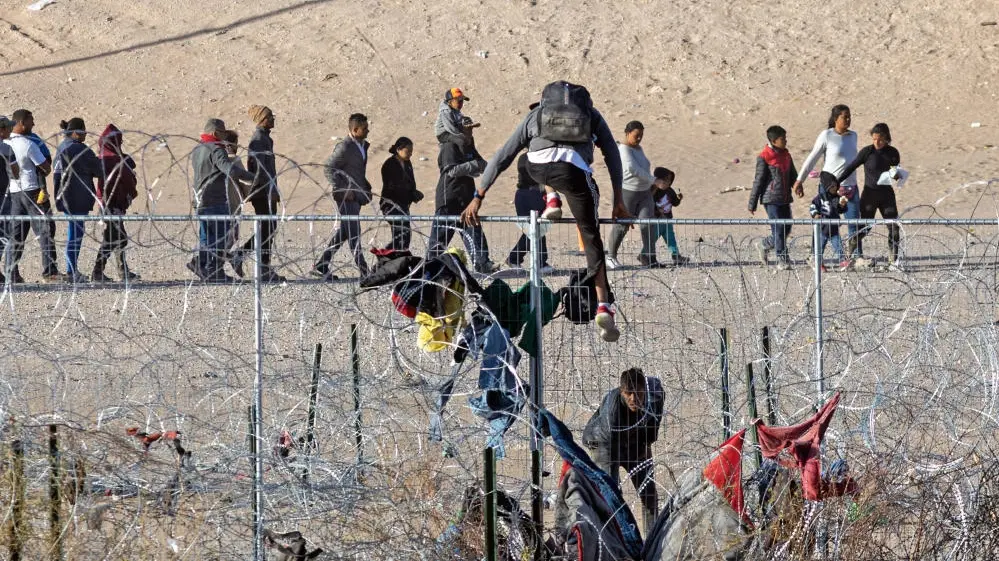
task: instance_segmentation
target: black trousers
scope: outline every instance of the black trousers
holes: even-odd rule
[[[615,482],[620,483],[619,470],[623,468],[628,474],[633,486],[638,494],[643,508],[644,535],[647,537],[658,515],[658,495],[654,472],[654,464],[649,455],[617,457],[605,450],[592,453],[594,460],[600,468],[610,475]]]
[[[516,190],[514,202],[517,216],[529,216],[532,210],[536,211],[540,214],[545,208],[545,196],[543,190],[539,188],[522,188]],[[520,266],[523,262],[526,255],[530,250],[530,241],[526,233],[521,235],[509,255],[507,260],[510,265]],[[542,236],[540,241],[542,265],[548,265],[548,255],[546,237]]]
[[[408,250],[410,246],[412,236],[411,221],[399,218],[389,221],[391,230],[391,242],[383,249]],[[408,217],[410,213],[408,205],[404,207],[393,203],[381,203],[380,208],[384,216],[397,217]]]
[[[124,214],[124,210],[112,209],[108,209],[111,215],[105,217],[104,221],[105,225],[103,233],[102,243],[98,252],[98,261],[106,263],[113,252],[125,250],[128,242],[128,238],[124,221],[117,217]]]
[[[263,239],[261,250],[261,265],[264,267],[269,267],[271,262],[274,238],[276,233],[277,224],[277,220],[265,220],[261,222],[260,232]],[[256,215],[273,215],[277,214],[277,201],[269,198],[252,198],[250,201]],[[255,240],[252,234],[243,247],[244,251],[253,251]]]
[[[605,266],[605,252],[599,229],[598,217],[599,191],[590,174],[567,162],[538,163],[529,163],[528,172],[539,185],[545,185],[557,191],[564,197],[577,224],[584,246],[588,276],[595,277]]]
[[[884,219],[894,219],[899,217],[894,189],[888,186],[870,187],[865,186],[860,199],[860,217],[867,219],[874,218],[878,211]],[[900,242],[900,227],[896,224],[889,224],[888,229],[888,236],[890,259],[894,262],[898,257]],[[865,226],[858,233],[858,239],[862,241],[870,230],[871,226]]]

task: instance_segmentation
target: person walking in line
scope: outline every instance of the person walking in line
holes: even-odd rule
[[[544,189],[532,178],[528,170],[529,162],[526,151],[520,155],[517,161],[518,176],[514,203],[517,216],[530,216],[531,211],[537,211],[540,218],[546,207],[546,197]],[[507,263],[510,267],[517,268],[521,267],[526,256],[530,249],[530,239],[526,233],[522,233],[507,259]],[[541,274],[551,274],[555,269],[549,264],[547,243],[546,236],[542,235],[540,242],[541,264]]]
[[[85,121],[81,118],[75,117],[60,124],[66,139],[58,148],[54,163],[55,195],[56,207],[69,217],[89,215],[98,199],[95,181],[104,175],[104,169],[96,154],[85,143],[87,135]],[[66,270],[65,280],[70,283],[80,283],[87,282],[87,277],[80,272],[78,263],[79,255],[85,233],[85,222],[81,220],[69,220],[67,227],[67,241],[65,250]]]
[[[359,112],[351,115],[348,121],[348,136],[338,142],[326,163],[325,174],[333,189],[333,196],[340,216],[359,216],[362,207],[370,202],[372,195],[371,185],[366,178],[366,168],[369,144],[366,140],[369,133],[369,126],[367,117]],[[368,274],[368,267],[363,255],[360,242],[361,229],[359,221],[349,220],[341,220],[326,249],[309,274],[320,279],[329,280],[338,278],[331,272],[330,262],[341,246],[346,242],[352,253],[361,278]]]
[[[11,225],[5,217],[10,214],[11,201],[7,191],[11,180],[19,178],[20,172],[12,148],[4,141],[9,138],[12,131],[13,122],[4,115],[0,115],[0,257],[6,253],[11,229]],[[6,278],[4,273],[0,272],[0,283],[6,283]]]
[[[464,134],[463,129],[463,122],[464,116],[461,110],[465,102],[470,100],[460,88],[454,87],[445,92],[444,100],[440,103],[437,117],[434,127],[434,133],[439,143],[445,143],[454,135],[460,136]],[[479,126],[477,123],[472,126]]]
[[[194,202],[198,216],[229,216],[228,182],[232,179],[253,182],[254,176],[248,172],[234,167],[221,141],[226,130],[225,122],[220,119],[211,118],[206,123],[200,138],[200,142],[191,153],[194,183]],[[186,265],[198,278],[206,282],[223,283],[236,282],[224,272],[225,245],[233,224],[231,219],[200,219],[198,255]]]
[[[840,185],[836,177],[828,172],[821,172],[820,177],[820,193],[814,197],[810,206],[809,213],[813,219],[822,219],[837,220],[846,209],[847,201],[846,192]],[[818,255],[823,256],[826,245],[831,243],[838,260],[841,271],[849,268],[851,261],[845,258],[839,224],[822,225],[821,232],[821,241]],[[828,269],[821,260],[819,266],[823,272],[827,273]]]
[[[128,235],[122,218],[138,195],[134,160],[122,150],[123,136],[120,130],[113,124],[108,124],[99,138],[100,153],[99,158],[102,164],[103,174],[98,177],[98,191],[105,211],[103,239],[94,266],[91,277],[93,282],[109,282],[113,280],[105,274],[105,267],[112,254],[116,254],[119,273],[123,281],[135,281],[141,277],[131,269],[126,259],[125,250],[128,243]]]
[[[38,183],[44,193],[40,199],[39,207],[44,211],[45,215],[52,216],[52,205],[47,186],[47,177],[49,173],[37,168]],[[32,130],[28,132],[25,136],[37,146],[47,162],[50,166],[54,166],[53,157],[51,152],[45,140],[35,132],[32,126]],[[56,233],[57,225],[55,221],[49,220],[48,225],[50,236],[53,241],[53,262],[55,259],[55,247],[54,242],[56,238]]]
[[[6,272],[10,282],[20,283],[24,281],[18,269],[18,263],[22,255],[29,229],[33,231],[38,239],[42,256],[42,282],[54,282],[60,279],[55,257],[56,251],[49,226],[44,219],[46,212],[41,206],[43,201],[47,200],[47,195],[40,181],[39,173],[48,174],[51,170],[51,163],[44,156],[36,144],[27,136],[35,126],[32,113],[25,109],[19,109],[12,114],[13,127],[9,138],[4,141],[12,150],[19,174],[17,179],[11,178],[8,188],[11,215],[28,215],[37,217],[29,222],[20,222],[12,225],[11,240],[14,249],[8,253]]]
[[[459,230],[475,271],[484,274],[490,274],[499,269],[490,259],[488,243],[481,225],[462,222],[458,224],[450,223],[448,217],[458,216],[474,197],[476,192],[474,178],[480,175],[487,165],[475,147],[473,132],[475,125],[469,117],[463,117],[463,135],[449,135],[448,140],[440,145],[438,164],[440,174],[435,196],[436,216],[443,217],[434,221],[428,240],[427,259],[433,259],[445,252],[455,232]]]
[[[644,125],[639,121],[630,121],[625,128],[625,141],[618,144],[622,165],[622,192],[625,207],[630,214],[640,219],[652,219],[655,215],[655,204],[652,194],[652,189],[655,179],[651,170],[651,164],[640,146],[644,135]],[[666,266],[656,259],[653,232],[654,226],[650,224],[639,225],[642,242],[642,250],[638,257],[639,264],[651,268],[660,268]],[[617,254],[623,240],[631,225],[617,224],[612,228],[606,260],[607,267],[613,270],[621,267]]]
[[[675,178],[675,172],[664,167],[656,167],[653,173],[655,180],[653,187],[653,197],[656,207],[656,218],[674,219],[673,209],[681,204],[684,195],[673,189]],[[653,230],[654,236],[654,242],[662,237],[670,252],[674,266],[681,266],[689,263],[689,258],[681,255],[672,223],[658,224]]]
[[[796,172],[792,157],[787,149],[787,137],[786,130],[779,126],[770,126],[766,132],[768,144],[761,152],[757,159],[755,176],[747,210],[753,215],[760,203],[764,205],[767,215],[771,219],[791,219],[792,185],[799,198],[804,196],[803,187],[795,182]],[[787,246],[787,241],[791,228],[790,224],[771,224],[771,235],[760,242],[760,255],[764,265],[767,265],[767,254],[770,249],[776,250],[778,271],[791,269],[791,263]]]
[[[794,188],[797,192],[812,171],[819,158],[823,159],[822,170],[839,177],[848,164],[856,158],[858,151],[858,134],[850,129],[852,118],[850,108],[845,105],[836,105],[832,108],[828,123],[828,128],[819,133],[812,150],[806,158],[794,184]],[[844,178],[841,185],[847,193],[848,204],[843,218],[850,219],[860,218],[860,199],[855,174],[850,174]],[[848,224],[847,256],[854,259],[857,265],[865,266],[869,264],[863,258],[863,249],[857,237],[858,224]]]
[[[248,197],[250,203],[258,216],[277,216],[280,203],[280,194],[277,183],[276,161],[271,133],[276,121],[273,111],[266,106],[252,105],[247,112],[256,126],[248,146],[247,170],[255,176]],[[274,242],[278,223],[276,219],[262,220],[260,226],[261,238],[261,278],[264,282],[279,283],[285,282],[286,278],[276,272],[272,266]],[[255,238],[252,234],[242,248],[242,253],[246,255],[254,251]]]
[[[486,168],[478,190],[462,215],[462,221],[476,225],[482,201],[499,174],[510,166],[523,149],[528,148],[529,174],[540,184],[551,188],[569,199],[569,205],[583,238],[586,254],[588,279],[592,279],[597,294],[598,304],[595,322],[603,340],[614,343],[621,336],[614,319],[613,296],[607,279],[604,246],[599,232],[598,215],[599,194],[592,177],[594,142],[601,149],[611,180],[613,191],[612,217],[620,219],[631,218],[624,204],[622,192],[622,169],[620,155],[612,134],[604,118],[593,106],[591,97],[585,87],[559,81],[547,85],[543,90],[541,102],[532,108],[501,149],[492,158]]]
[[[228,207],[228,214],[233,218],[224,247],[226,258],[239,278],[245,278],[245,272],[243,266],[245,255],[243,248],[239,243],[239,219],[242,213],[242,206],[247,197],[250,188],[249,184],[236,179],[236,174],[245,174],[247,171],[237,153],[239,140],[238,133],[233,130],[225,130],[222,135],[221,140],[232,165],[233,173],[228,177],[226,194]]]
[[[619,470],[623,468],[628,475],[643,504],[644,533],[647,537],[658,515],[658,496],[654,473],[654,464],[651,447],[657,440],[664,412],[665,396],[661,380],[652,376],[646,376],[641,368],[630,368],[621,373],[619,385],[606,394],[584,428],[582,442],[589,450],[593,461],[617,483],[620,476]]]
[[[381,166],[382,190],[379,207],[385,217],[397,217],[390,221],[391,241],[385,248],[401,251],[409,250],[412,233],[409,218],[411,205],[422,200],[425,196],[417,188],[413,167],[411,160],[414,146],[412,140],[406,137],[399,137],[389,149],[390,155]]]
[[[893,181],[897,181],[899,177],[898,167],[900,163],[900,152],[891,144],[892,140],[890,129],[886,123],[878,123],[871,130],[872,145],[865,146],[840,174],[839,178],[850,177],[862,164],[865,178],[863,191],[860,198],[860,218],[873,219],[878,211],[884,219],[898,219],[898,211]],[[895,271],[904,271],[903,266],[899,258],[900,228],[896,223],[888,224],[889,269]],[[857,243],[859,247],[871,227],[866,225],[857,233]]]

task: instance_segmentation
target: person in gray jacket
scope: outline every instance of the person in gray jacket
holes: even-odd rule
[[[651,446],[657,440],[664,412],[665,396],[661,381],[657,377],[645,376],[641,368],[631,368],[621,373],[620,386],[609,391],[584,428],[582,442],[589,451],[594,462],[610,475],[614,481],[619,481],[619,469],[624,467],[642,501],[646,536],[658,514],[658,497],[654,474]]]
[[[560,81],[551,83],[544,88],[541,103],[531,105],[530,111],[501,149],[489,161],[473,199],[462,213],[462,221],[477,225],[481,202],[499,174],[510,166],[524,148],[528,149],[528,172],[539,184],[552,188],[566,197],[580,233],[586,254],[588,278],[592,278],[597,294],[598,303],[595,321],[602,339],[608,342],[616,342],[621,335],[614,322],[613,298],[606,274],[604,246],[600,236],[598,218],[599,193],[591,175],[595,144],[600,147],[610,177],[613,190],[612,217],[617,218],[631,218],[624,205],[622,191],[622,170],[620,156],[612,134],[604,118],[592,105],[589,94],[583,87]],[[565,108],[587,115],[585,120],[589,125],[585,141],[571,142],[551,140],[542,133],[542,123],[552,124],[542,118],[544,111],[554,112]],[[573,104],[557,105],[562,98],[569,99]]]
[[[198,216],[229,216],[228,185],[230,179],[249,182],[254,181],[254,175],[234,165],[220,140],[227,127],[221,119],[212,118],[207,121],[200,139],[200,143],[191,153],[194,181],[194,201]],[[229,232],[235,224],[232,219],[204,220],[200,221],[198,256],[186,265],[199,278],[207,282],[233,283],[235,281],[224,272],[223,266]]]
[[[629,213],[640,219],[655,219],[655,204],[652,193],[652,188],[655,178],[651,171],[651,164],[640,145],[644,134],[644,125],[638,121],[630,121],[625,127],[625,142],[618,144],[623,169],[622,191],[624,203]],[[666,266],[657,261],[655,253],[655,238],[653,234],[654,225],[639,225],[642,241],[642,250],[638,257],[639,263],[645,267],[660,268]],[[616,224],[611,232],[606,260],[607,267],[613,270],[622,267],[616,256],[630,225]]]
[[[366,168],[369,144],[366,140],[369,130],[367,116],[356,113],[351,115],[348,122],[349,134],[337,144],[326,163],[325,174],[333,189],[333,196],[340,216],[358,216],[362,207],[370,202],[372,195],[372,188],[366,177]],[[368,266],[362,254],[360,243],[360,223],[352,220],[341,220],[326,249],[311,271],[313,276],[326,280],[338,278],[331,273],[330,262],[341,246],[346,242],[349,246],[362,278],[368,274]]]

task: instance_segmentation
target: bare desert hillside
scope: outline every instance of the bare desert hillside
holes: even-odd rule
[[[59,0],[40,11],[26,10],[27,0],[3,1],[0,25],[0,112],[8,114],[20,106],[34,109],[41,134],[55,135],[59,120],[79,115],[96,131],[110,120],[128,130],[196,136],[206,116],[219,116],[248,137],[252,129],[245,110],[252,103],[271,105],[280,120],[274,135],[277,150],[296,162],[322,162],[352,111],[366,112],[372,121],[370,178],[396,136],[407,135],[417,141],[417,179],[428,193],[436,183],[436,147],[431,130],[438,102],[447,87],[461,86],[471,99],[464,111],[483,123],[477,134],[479,149],[488,159],[548,81],[561,78],[586,84],[616,132],[631,118],[646,123],[645,148],[655,164],[673,168],[689,201],[677,217],[744,216],[746,192],[721,190],[751,183],[754,154],[765,144],[764,127],[778,122],[788,129],[793,154],[800,164],[836,102],[853,108],[854,128],[863,134],[877,121],[887,121],[913,179],[899,197],[902,208],[933,204],[940,216],[992,216],[996,208],[983,186],[966,184],[999,176],[997,97],[999,86],[999,26],[984,25],[999,19],[995,5],[970,0],[890,1],[806,0],[800,3],[712,0],[635,1],[631,2],[492,0],[469,2],[348,1],[334,0],[242,2]],[[186,212],[190,195],[181,174],[157,184],[155,212]],[[317,183],[294,190],[288,211],[301,211],[323,196]],[[510,196],[492,196],[485,212],[507,213]],[[513,177],[503,178],[499,189],[512,190]],[[432,213],[430,196],[416,212]],[[909,216],[931,214],[923,207]]]

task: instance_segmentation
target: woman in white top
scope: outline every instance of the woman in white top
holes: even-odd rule
[[[838,177],[856,157],[858,153],[858,134],[850,129],[851,121],[851,112],[847,105],[835,105],[832,109],[827,129],[819,133],[812,150],[804,162],[794,186],[795,190],[800,187],[813,169],[819,158],[823,158],[823,166],[821,171],[828,172]],[[851,219],[860,218],[860,197],[855,173],[851,173],[841,184],[847,191],[848,204],[842,218]],[[859,258],[863,255],[857,234],[859,227],[855,224],[848,224],[848,253],[850,257]]]
[[[644,125],[638,121],[630,121],[625,128],[625,142],[618,144],[623,169],[622,192],[624,205],[633,216],[640,219],[655,219],[655,204],[652,194],[652,186],[655,180],[651,170],[651,164],[640,145],[644,134]],[[642,240],[642,250],[638,257],[639,262],[643,267],[659,268],[665,266],[657,261],[655,253],[655,242],[652,225],[644,224],[639,227]],[[605,262],[608,269],[612,270],[621,267],[617,254],[626,233],[630,229],[630,225],[616,224],[611,231]]]

